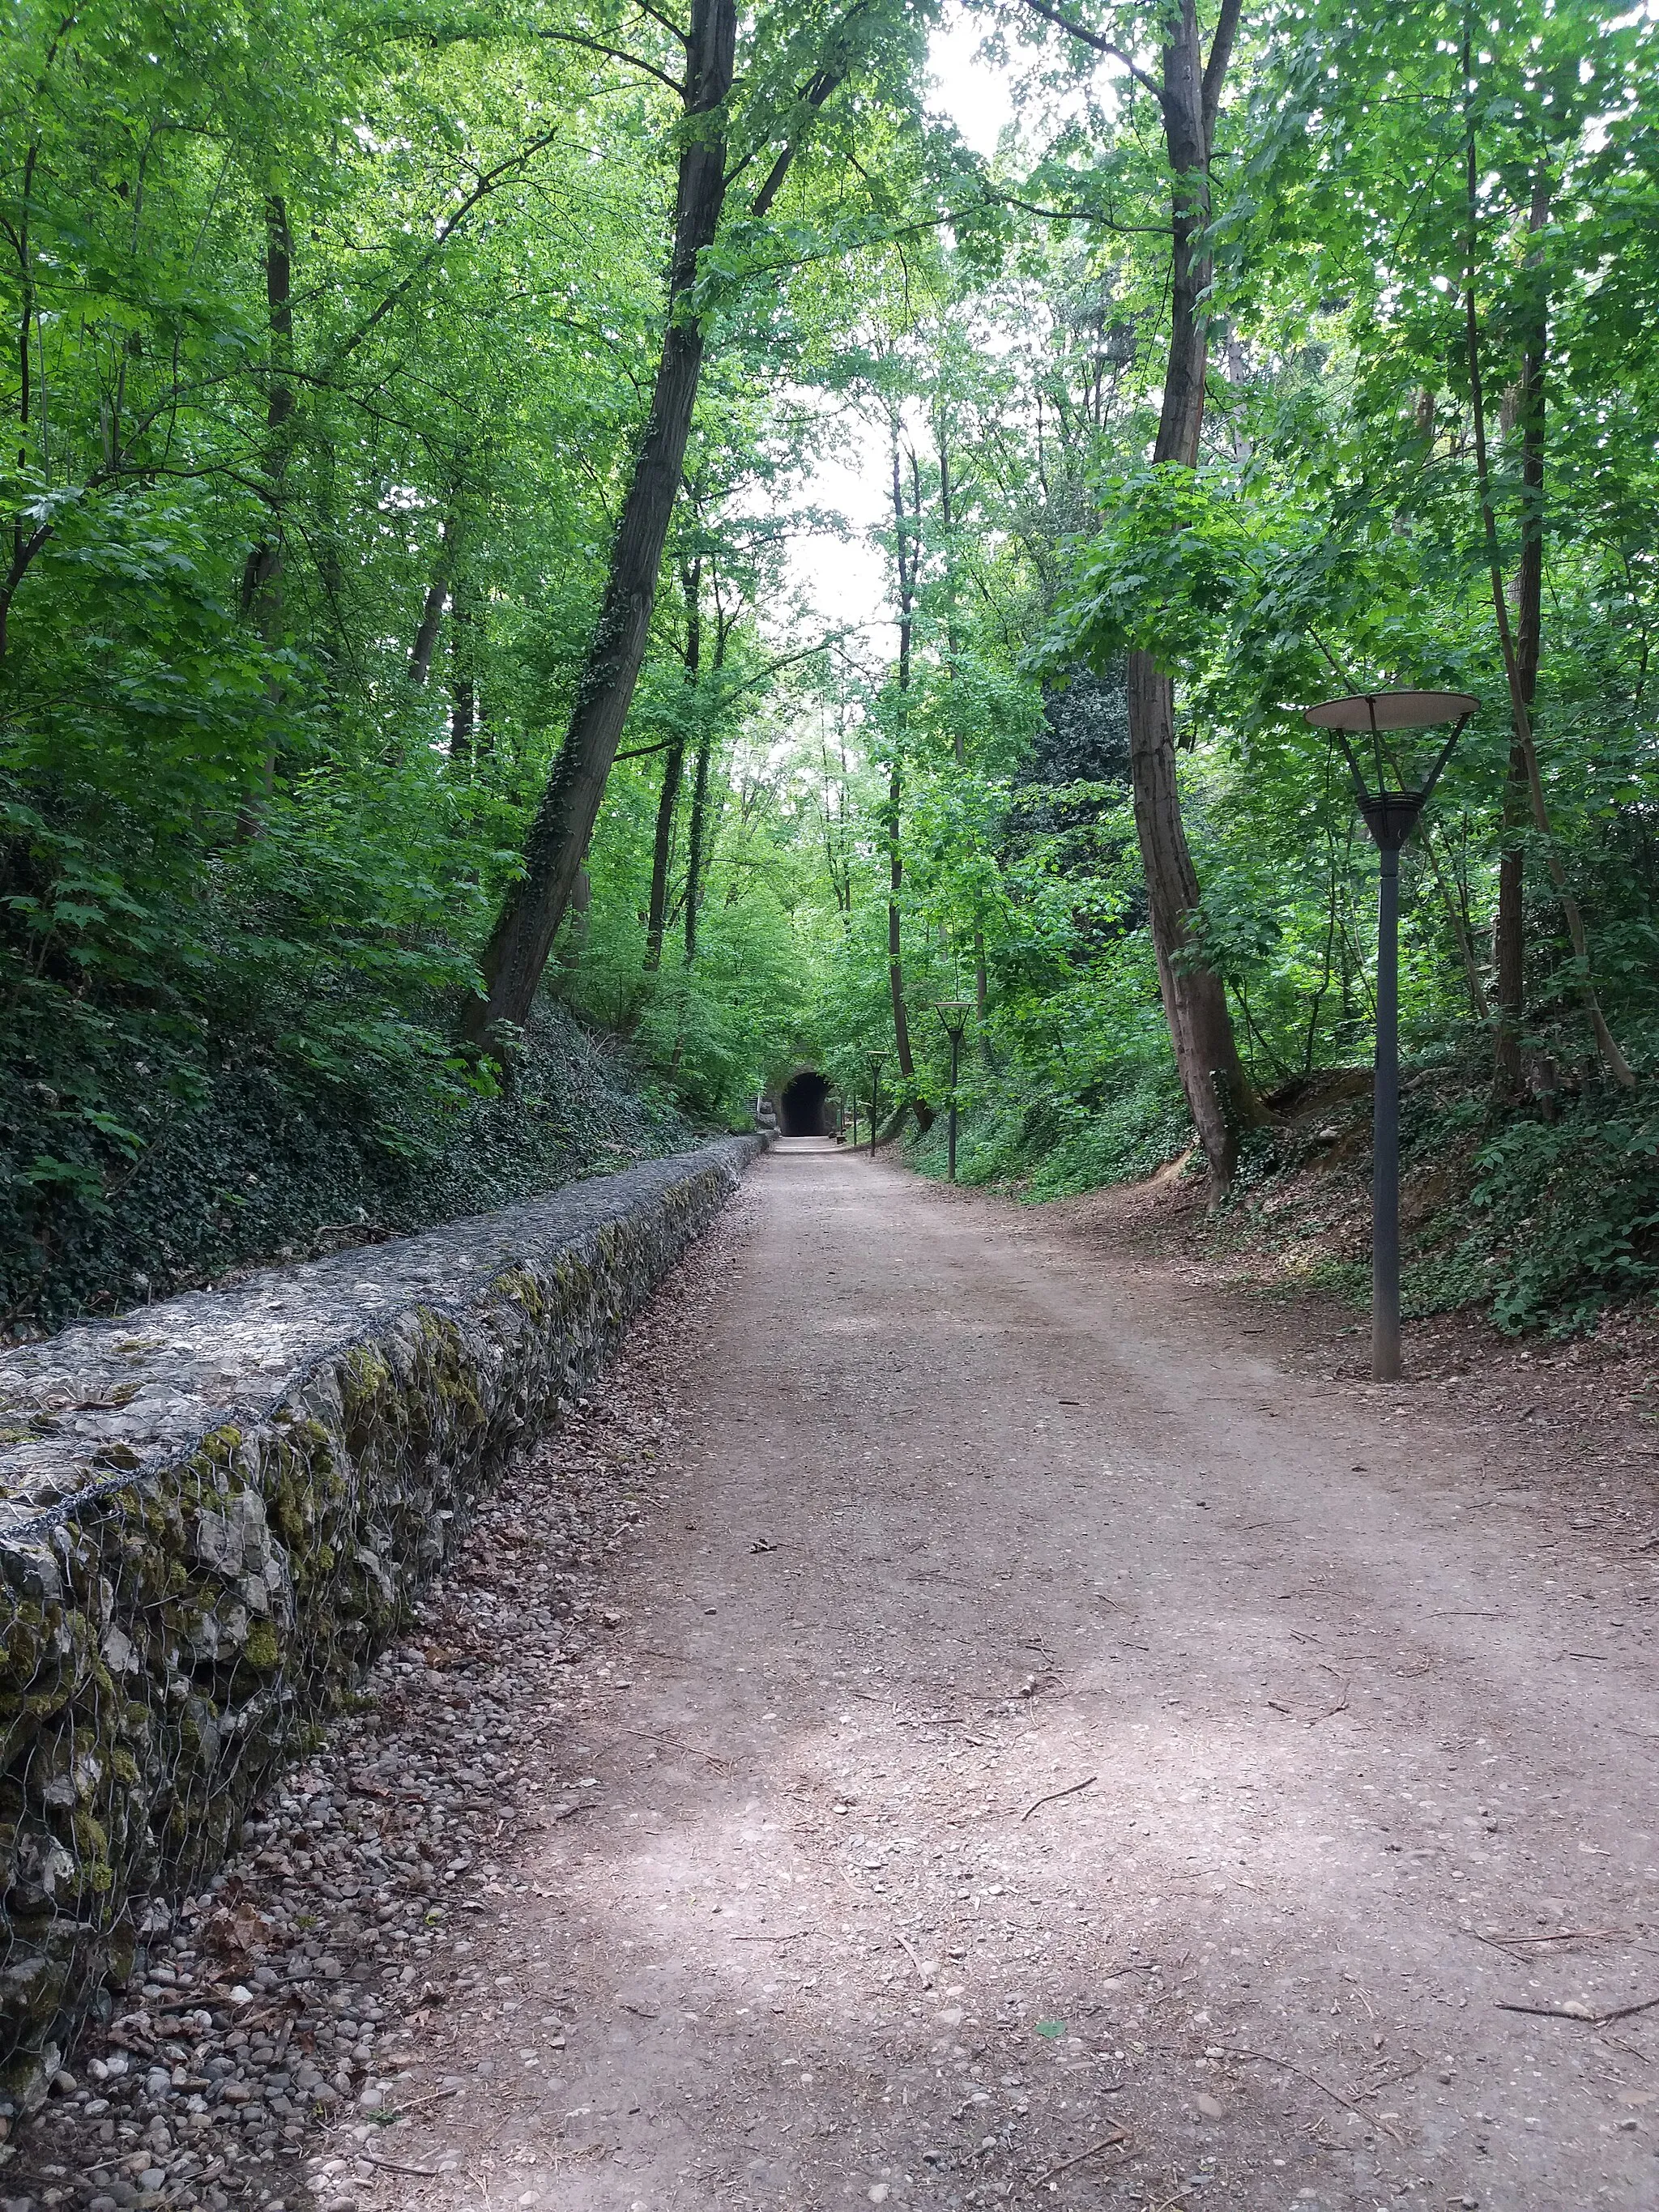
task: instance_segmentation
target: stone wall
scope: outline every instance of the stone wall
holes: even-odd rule
[[[526,1432],[547,1424],[614,1352],[629,1318],[721,1206],[763,1139],[740,1137],[574,1186],[534,1202],[151,1307],[0,1356],[0,2114],[33,2103],[80,2015],[132,1971],[149,1903],[198,1887],[228,1850],[252,1799],[314,1726],[349,1697],[365,1662],[409,1618],[414,1591],[444,1560],[472,1502]]]

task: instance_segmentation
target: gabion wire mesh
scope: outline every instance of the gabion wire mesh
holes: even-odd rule
[[[179,1448],[147,1456],[118,1431],[138,1393],[124,1373],[166,1327],[167,1308],[150,1309],[141,1340],[112,1328],[83,1333],[100,1356],[50,1393],[39,1389],[42,1346],[0,1364],[7,1442],[29,1443],[30,1479],[0,1506],[0,2100],[30,2110],[80,2016],[139,1966],[151,1905],[198,1891],[229,1849],[252,1803],[316,1723],[349,1698],[368,1662],[411,1617],[416,1590],[452,1548],[472,1502],[518,1440],[575,1394],[616,1346],[628,1318],[730,1193],[744,1145],[726,1145],[608,1177],[609,1203],[586,1185],[574,1208],[586,1226],[571,1241],[572,1202],[550,1201],[414,1240],[429,1282],[434,1237],[459,1248],[485,1226],[490,1266],[465,1303],[378,1309],[385,1326],[342,1343],[337,1310],[324,1314],[334,1338],[256,1412],[222,1418]],[[94,1456],[67,1449],[43,1470],[39,1442],[70,1413],[105,1432]],[[399,1246],[348,1255],[353,1271],[398,1280]],[[524,1216],[523,1256],[504,1269],[502,1225]],[[337,1285],[340,1262],[298,1273]],[[199,1335],[205,1301],[187,1302]]]

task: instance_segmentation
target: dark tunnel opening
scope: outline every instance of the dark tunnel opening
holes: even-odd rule
[[[784,1087],[780,1098],[782,1133],[787,1136],[820,1136],[831,1133],[828,1127],[825,1109],[830,1087],[826,1079],[814,1071],[802,1071],[794,1075]]]

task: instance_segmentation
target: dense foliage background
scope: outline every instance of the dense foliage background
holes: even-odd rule
[[[1152,464],[1169,355],[1171,169],[1157,95],[1168,19],[1152,5],[984,6],[987,58],[1018,86],[1017,122],[987,161],[927,114],[927,4],[793,9],[747,21],[737,100],[811,108],[811,134],[763,222],[731,216],[698,279],[707,361],[646,659],[586,871],[543,985],[546,1025],[483,1055],[459,1049],[459,1012],[568,721],[660,346],[681,118],[673,11],[490,0],[468,9],[106,0],[70,15],[7,0],[0,164],[0,1319],[36,1328],[282,1251],[493,1202],[745,1113],[757,1089],[810,1060],[865,1097],[871,1046],[936,1166],[947,1059],[933,1000],[968,1000],[963,1171],[1051,1194],[1148,1171],[1193,1141],[1162,1001],[1132,783],[1125,656],[1147,654],[1176,680],[1179,811],[1200,890],[1178,958],[1217,975],[1265,1116],[1246,1139],[1236,1204],[1309,1155],[1294,1116],[1370,1054],[1376,873],[1345,774],[1299,709],[1339,690],[1409,682],[1470,690],[1483,702],[1405,864],[1407,1139],[1436,1195],[1417,1212],[1419,1301],[1485,1297],[1510,1322],[1572,1316],[1650,1281],[1659,1212],[1654,708],[1659,83],[1650,14],[1527,0],[1495,14],[1334,0],[1252,11],[1230,54],[1211,159],[1206,398],[1196,466]],[[799,598],[837,540],[813,505],[819,456],[848,435],[891,485],[883,620],[831,626]]]

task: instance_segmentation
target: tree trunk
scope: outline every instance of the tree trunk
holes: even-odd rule
[[[1162,997],[1187,1103],[1204,1148],[1212,1188],[1224,1193],[1236,1169],[1240,1132],[1266,1118],[1240,1058],[1222,981],[1193,957],[1188,917],[1198,902],[1198,886],[1182,818],[1176,769],[1173,682],[1144,651],[1127,657],[1131,780]],[[1178,0],[1164,50],[1161,100],[1172,184],[1171,333],[1154,463],[1195,467],[1202,425],[1207,353],[1206,297],[1214,271],[1202,238],[1210,219],[1209,167],[1215,118],[1237,21],[1238,0],[1224,0],[1207,64],[1203,62],[1194,0]]]
[[[939,470],[939,508],[945,559],[945,617],[947,661],[954,681],[956,672],[957,646],[956,615],[957,601],[953,495],[948,432],[942,413],[934,429]],[[988,984],[984,933],[976,915],[973,938],[978,1051],[988,1068],[994,1062],[986,1024]],[[967,764],[966,744],[960,714],[952,716],[953,751],[958,768],[965,770]]]
[[[410,682],[418,688],[423,688],[428,682],[431,660],[448,595],[447,581],[435,578],[427,592],[411,651],[409,672]]]
[[[705,863],[708,783],[711,762],[712,732],[705,726],[699,733],[694,775],[692,799],[688,841],[688,861],[684,921],[684,964],[689,968],[696,959],[702,878]]]
[[[1545,371],[1548,331],[1548,297],[1541,252],[1529,257],[1536,289],[1527,314],[1519,410],[1522,445],[1522,507],[1521,548],[1515,584],[1516,674],[1528,715],[1534,705],[1541,647],[1541,599],[1545,464]],[[1524,1017],[1524,853],[1519,837],[1528,811],[1528,780],[1525,752],[1518,739],[1512,739],[1504,798],[1498,910],[1494,935],[1498,1015],[1494,1048],[1498,1075],[1507,1088],[1519,1090],[1522,1076],[1521,1036]],[[1548,221],[1550,180],[1541,171],[1534,182],[1528,227],[1536,235]]]
[[[674,736],[667,745],[655,830],[644,966],[648,972],[659,969],[666,925],[669,879],[677,804],[683,777],[684,739],[683,732]],[[685,679],[695,707],[701,660],[701,588],[702,562],[700,558],[682,567],[681,578],[686,611]]]
[[[900,726],[895,734],[887,817],[890,867],[888,932],[890,988],[896,1056],[902,1080],[914,1095],[915,1073],[902,977],[901,898],[903,876],[902,836],[902,767],[919,544],[912,542],[905,505],[900,455],[897,413],[892,418],[891,463],[899,614],[899,647],[897,670]],[[918,1094],[912,1100],[919,1128],[925,1133],[933,1120],[933,1110]],[[919,539],[920,512],[915,519]]]
[[[269,338],[266,436],[264,470],[268,486],[269,509],[264,536],[248,551],[240,594],[241,611],[269,647],[281,643],[283,627],[283,505],[295,402],[293,383],[292,243],[284,198],[273,193],[264,200],[265,264]],[[243,804],[237,832],[244,840],[260,835],[262,805],[274,792],[276,757],[274,740],[266,744],[262,793]],[[280,692],[274,681],[268,687],[268,703],[274,712]]]
[[[280,629],[280,575],[283,553],[282,492],[289,447],[288,427],[295,405],[291,382],[293,320],[291,298],[292,246],[283,198],[271,194],[264,203],[266,243],[264,258],[268,313],[267,435],[264,469],[269,483],[270,513],[266,533],[246,557],[240,596],[242,612],[253,618],[262,635],[273,641]]]
[[[592,894],[590,877],[585,854],[573,883],[568,908],[570,927],[566,933],[560,953],[561,964],[568,969],[574,969],[589,945]]]
[[[507,898],[482,961],[487,995],[473,999],[465,1012],[465,1034],[480,1042],[495,1023],[525,1022],[599,812],[647,642],[663,549],[680,482],[703,352],[703,331],[689,305],[700,253],[714,241],[726,194],[726,140],[719,124],[695,125],[721,107],[732,87],[736,37],[736,0],[694,0],[684,95],[688,121],[680,160],[666,326],[652,405],[619,519],[601,611],[581,674],[569,728],[527,842],[526,872]]]
[[[1633,1088],[1637,1079],[1605,1019],[1595,983],[1587,930],[1552,829],[1508,606],[1487,455],[1475,283],[1479,209],[1476,135],[1472,106],[1467,118],[1466,156],[1467,229],[1464,298],[1467,351],[1478,493],[1485,537],[1491,590],[1510,697],[1514,743],[1524,768],[1534,826],[1544,846],[1547,861],[1577,967],[1579,995],[1606,1070],[1624,1088]],[[1466,27],[1463,54],[1465,82],[1472,85],[1471,39]]]
[[[427,684],[444,609],[449,599],[459,534],[456,518],[453,513],[446,516],[441,526],[440,545],[431,582],[425,596],[422,614],[411,650],[409,673],[410,683],[422,689]]]
[[[702,889],[719,823],[718,811],[711,825],[709,787],[715,731],[706,702],[699,722],[688,847],[688,862],[684,896],[684,963],[690,967],[696,955]],[[717,679],[724,666],[726,647],[737,616],[727,617],[722,609],[717,570],[712,577],[716,616],[713,666]]]
[[[471,763],[479,750],[477,685],[477,629],[473,594],[470,586],[458,576],[451,595],[451,691],[449,750],[452,759],[459,763]]]
[[[660,968],[666,926],[669,878],[678,801],[683,781],[684,743],[677,738],[666,750],[656,823],[644,967],[651,972]]]
[[[33,182],[40,151],[39,137],[31,143],[23,165],[22,190],[18,204],[18,227],[15,241],[21,277],[15,345],[18,393],[16,419],[18,469],[21,476],[26,468],[33,428],[32,418],[32,347],[34,335],[35,299],[30,220]],[[0,581],[0,659],[3,659],[7,647],[9,612],[15,592],[33,557],[49,532],[50,524],[32,524],[21,504],[14,512],[10,529],[11,551],[6,575]]]

